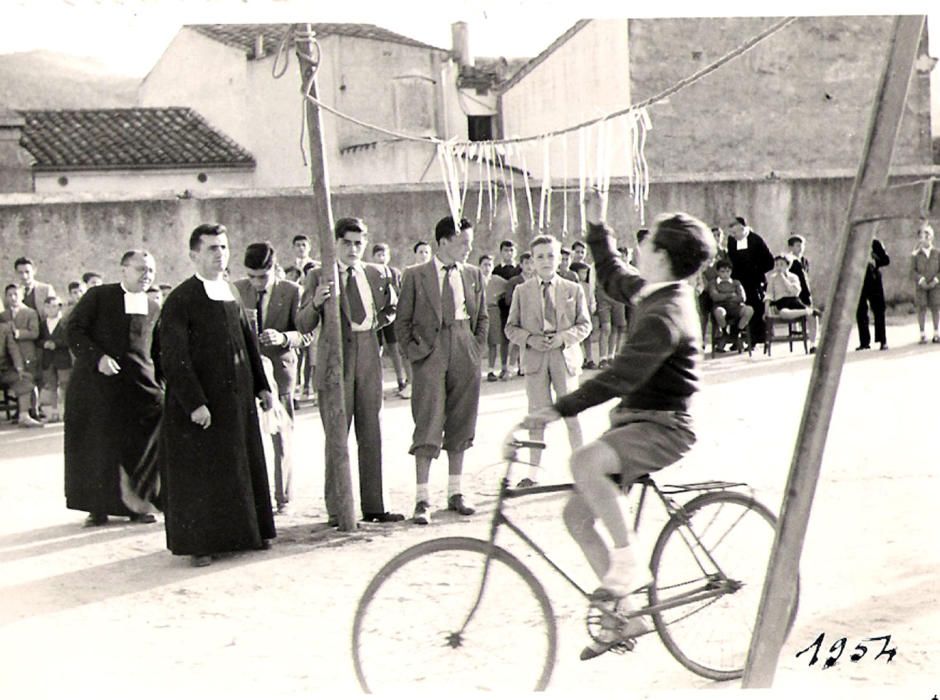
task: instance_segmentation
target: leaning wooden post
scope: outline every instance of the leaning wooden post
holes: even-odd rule
[[[348,452],[348,437],[343,386],[343,367],[338,295],[333,294],[324,305],[320,328],[323,339],[319,347],[326,350],[325,356],[319,353],[316,361],[324,367],[325,384],[318,388],[320,398],[319,411],[325,419],[325,465],[331,492],[328,496],[336,512],[330,513],[337,518],[340,531],[353,531],[356,527],[356,521]],[[339,289],[336,277],[334,226],[324,139],[319,105],[308,101],[306,110],[312,187],[313,223],[319,237],[323,281],[332,280],[334,289]],[[315,33],[310,24],[296,24],[294,28],[295,45],[300,67],[304,100],[309,96],[318,99],[316,72],[319,66],[319,49],[315,41]]]
[[[779,521],[743,679],[744,688],[771,687],[785,637],[797,580],[799,564],[828,431],[861,287],[876,219],[881,217],[871,215],[873,199],[881,199],[887,187],[889,168],[925,20],[924,16],[896,17],[891,43],[871,114],[868,133],[852,192],[842,239],[837,274],[829,294],[821,340],[814,364]]]

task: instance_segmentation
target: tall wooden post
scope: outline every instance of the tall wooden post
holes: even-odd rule
[[[925,16],[903,16],[895,19],[891,43],[871,114],[868,133],[852,192],[840,250],[838,272],[829,295],[821,341],[814,364],[779,521],[743,679],[744,688],[771,687],[785,637],[789,613],[793,603],[799,564],[831,417],[868,257],[876,220],[896,216],[915,218],[925,215],[924,208],[931,206],[932,189],[928,185],[888,188],[888,172],[925,20]],[[896,205],[888,214],[877,214],[878,203],[891,199],[893,190],[906,193],[906,202],[913,202],[916,188],[924,194],[917,199],[918,205],[901,212]]]
[[[337,294],[332,294],[324,305],[320,328],[321,338],[320,349],[326,348],[325,356],[319,353],[316,361],[324,367],[326,383],[318,389],[320,398],[319,409],[324,425],[329,426],[325,431],[325,466],[331,491],[328,497],[335,510],[331,515],[337,518],[340,531],[350,531],[356,528],[356,522],[348,453],[348,436],[344,401],[339,300]],[[324,281],[332,281],[333,287],[337,291],[335,244],[328,172],[320,109],[317,104],[308,102],[306,111],[314,214],[312,224],[318,232]],[[318,97],[316,76],[319,60],[319,50],[314,40],[315,34],[310,24],[293,25],[304,96]]]

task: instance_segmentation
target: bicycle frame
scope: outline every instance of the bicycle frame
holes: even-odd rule
[[[664,600],[655,606],[649,606],[622,614],[624,620],[642,615],[649,615],[692,603],[715,598],[736,590],[736,583],[727,578],[715,560],[685,519],[682,505],[670,497],[679,493],[701,492],[731,488],[747,485],[742,483],[712,481],[678,486],[669,485],[661,489],[652,478],[646,476],[634,482],[642,486],[633,527],[638,530],[648,489],[652,489],[662,503],[669,518],[679,518],[685,527],[679,532],[703,573],[708,577],[706,583],[682,594]],[[507,470],[501,481],[488,536],[489,549],[484,564],[480,587],[475,602],[458,633],[462,633],[473,618],[479,606],[486,588],[490,564],[498,530],[505,525],[556,572],[586,598],[591,598],[591,593],[583,588],[565,571],[520,527],[511,521],[502,510],[505,500],[533,495],[571,491],[574,487],[572,483],[529,487],[521,490],[509,488],[509,476],[514,464],[525,463],[511,457],[507,462]],[[545,442],[515,440],[511,446],[516,449],[545,449]],[[696,548],[704,553],[716,574],[709,574],[696,553]],[[683,531],[689,532],[695,544],[690,543]]]

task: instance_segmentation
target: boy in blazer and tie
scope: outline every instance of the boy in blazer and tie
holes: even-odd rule
[[[271,360],[280,403],[288,418],[280,431],[273,436],[275,499],[277,514],[287,514],[292,493],[292,467],[293,461],[292,438],[294,413],[293,394],[297,383],[298,365],[298,349],[305,349],[311,342],[311,336],[298,331],[298,318],[303,289],[297,283],[276,279],[276,255],[272,245],[268,241],[249,244],[243,258],[247,277],[234,282],[242,305],[255,320],[261,354]]]
[[[382,370],[377,331],[390,323],[395,317],[395,306],[391,294],[392,281],[380,266],[361,262],[369,236],[366,224],[359,218],[342,218],[335,222],[334,233],[336,242],[337,274],[342,342],[344,392],[347,428],[355,421],[360,488],[360,502],[363,520],[373,522],[396,522],[404,520],[404,515],[385,511],[382,475],[382,445],[379,415],[382,405]],[[299,319],[299,329],[309,334],[319,325],[325,302],[334,292],[330,278],[321,266],[310,270],[305,279]],[[332,500],[331,472],[327,469],[325,486],[327,511],[330,525],[337,522]],[[315,367],[315,382],[319,395],[325,384],[327,363],[321,360]],[[317,356],[326,357],[326,336],[320,333]],[[324,423],[324,431],[334,427]]]
[[[461,486],[464,452],[473,444],[479,402],[481,375],[481,353],[486,346],[489,324],[482,271],[465,263],[473,242],[473,227],[465,218],[456,223],[451,216],[438,221],[435,230],[437,252],[429,262],[404,270],[395,328],[401,348],[412,365],[413,389],[411,405],[415,426],[411,451],[416,461],[416,503],[414,523],[424,525],[430,523],[430,502],[428,484],[431,462],[445,449],[449,465],[448,509],[468,516],[475,512],[465,501]]]
[[[552,388],[557,397],[564,396],[577,388],[584,358],[581,346],[592,330],[586,297],[581,284],[562,278],[557,272],[561,248],[560,242],[552,236],[538,236],[529,244],[536,274],[517,287],[513,296],[506,327],[509,340],[521,348],[521,360],[525,375],[529,413],[553,405]],[[572,451],[582,446],[583,440],[578,416],[570,416],[566,421]],[[532,450],[530,474],[517,485],[523,488],[535,485],[541,450]],[[530,432],[532,441],[542,441],[545,430],[537,428]]]

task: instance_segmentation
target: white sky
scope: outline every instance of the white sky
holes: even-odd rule
[[[450,48],[450,24],[461,19],[469,23],[471,51],[478,56],[534,56],[578,19],[590,17],[703,15],[703,4],[666,0],[640,6],[620,0],[343,0],[328,2],[320,0],[1,0],[4,6],[0,20],[0,54],[45,48],[101,60],[114,73],[142,76],[149,70],[182,24],[265,22],[334,21],[372,23],[443,48]],[[897,0],[893,2],[861,0],[774,0],[759,4],[761,15],[816,14],[927,13],[929,2],[922,0]],[[707,15],[753,15],[758,5],[737,0],[718,0],[707,5]],[[940,38],[940,13],[928,20],[932,35]],[[940,55],[935,37],[931,53]]]

